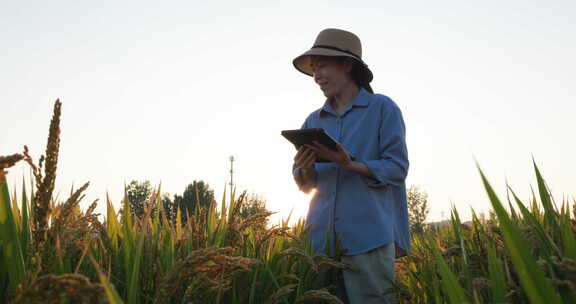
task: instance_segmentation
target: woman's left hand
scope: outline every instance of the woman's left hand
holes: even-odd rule
[[[322,158],[331,162],[338,164],[342,167],[345,168],[352,162],[351,158],[349,154],[341,144],[337,144],[337,151],[332,150],[316,141],[315,141],[310,145],[306,145],[315,152],[317,158]]]

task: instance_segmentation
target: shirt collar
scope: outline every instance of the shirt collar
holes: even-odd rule
[[[367,107],[369,103],[369,99],[370,93],[368,93],[365,89],[361,87],[359,90],[358,94],[351,103],[344,111],[342,114],[342,116],[344,115],[352,109],[352,107]],[[321,110],[323,110],[321,112],[329,113],[335,116],[339,116],[338,115],[331,106],[328,99],[326,99],[323,106]]]

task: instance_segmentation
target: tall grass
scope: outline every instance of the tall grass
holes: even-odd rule
[[[96,201],[83,211],[78,207],[88,183],[71,193],[68,199],[58,202],[54,201],[52,194],[56,171],[59,141],[60,102],[56,101],[46,153],[36,165],[25,148],[25,153],[1,158],[0,191],[0,302],[29,303],[58,303],[68,300],[81,303],[301,303],[318,301],[340,303],[322,278],[327,269],[342,268],[347,266],[324,255],[313,253],[301,220],[290,228],[288,220],[271,227],[262,227],[261,221],[270,216],[270,212],[255,214],[245,218],[238,215],[247,198],[245,193],[238,195],[232,192],[231,199],[222,201],[219,208],[214,204],[208,209],[196,208],[184,224],[181,212],[177,213],[175,222],[169,220],[162,206],[159,187],[147,205],[143,217],[134,217],[126,194],[122,201],[122,213],[116,210],[110,198],[106,199],[106,221],[101,223],[95,213]],[[31,166],[34,178],[30,194],[25,189],[19,198],[14,194],[10,195],[4,169],[23,159]]]
[[[440,228],[430,228],[424,233],[413,236],[413,253],[397,263],[400,273],[398,284],[406,302],[419,303],[576,303],[576,267],[575,242],[576,222],[569,210],[576,202],[563,201],[559,211],[556,206],[548,188],[535,162],[534,167],[538,188],[538,195],[534,195],[528,204],[523,203],[509,186],[506,206],[498,197],[482,171],[478,168],[482,182],[493,208],[488,219],[481,219],[472,211],[472,221],[466,224],[461,223],[456,209],[452,209],[451,224]]]

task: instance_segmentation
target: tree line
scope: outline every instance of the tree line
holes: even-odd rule
[[[187,185],[181,194],[175,194],[171,196],[169,193],[163,193],[160,200],[168,221],[175,221],[178,211],[180,211],[182,223],[185,224],[190,216],[194,216],[196,208],[202,208],[207,210],[216,205],[214,194],[214,190],[205,182],[201,180],[195,180]],[[126,197],[133,215],[140,218],[145,215],[145,206],[148,205],[154,194],[154,189],[149,180],[142,181],[132,180],[126,187]],[[249,193],[245,192],[241,194],[243,201],[239,214],[242,217],[246,218],[251,215],[266,211],[266,200],[261,196],[255,193]],[[159,212],[157,205],[153,205],[152,214]],[[261,226],[265,227],[268,222],[263,222]],[[120,213],[124,211],[121,208]]]
[[[205,182],[201,180],[195,180],[187,185],[181,194],[175,194],[172,196],[167,193],[162,194],[161,199],[162,206],[169,221],[174,221],[178,210],[180,211],[182,223],[186,223],[189,216],[193,215],[197,206],[200,208],[209,209],[212,204],[216,204],[214,196],[214,190]],[[419,233],[423,232],[426,226],[425,222],[429,213],[428,196],[426,192],[419,187],[413,185],[407,189],[407,195],[410,230],[413,233]],[[145,206],[150,200],[154,192],[154,188],[148,180],[142,181],[132,180],[126,187],[126,195],[132,210],[133,216],[142,217],[145,211]],[[244,193],[245,200],[239,213],[241,217],[246,218],[251,215],[266,211],[266,200],[256,193]],[[156,204],[151,213],[158,212]],[[267,223],[262,223],[264,228]]]

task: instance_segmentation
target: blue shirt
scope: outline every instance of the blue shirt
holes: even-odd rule
[[[294,164],[293,169],[294,178],[300,190],[308,194],[315,187],[315,192],[311,199],[305,225],[310,227],[310,236],[315,251],[333,255],[334,234],[340,238],[340,245],[346,250],[343,255],[356,255],[395,241],[398,256],[404,256],[410,249],[410,240],[405,180],[409,165],[405,136],[405,127],[401,111],[395,102],[385,95],[369,93],[362,87],[352,103],[339,115],[333,110],[327,99],[323,107],[311,113],[306,119],[301,128],[322,128],[335,139],[359,162],[365,163],[375,178],[366,177],[358,173],[346,171],[334,163],[315,163],[315,180],[306,183],[302,182],[300,168]],[[330,248],[325,252],[327,233],[331,235],[329,240]]]

